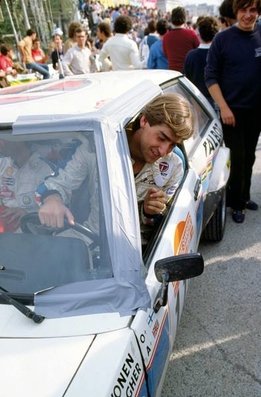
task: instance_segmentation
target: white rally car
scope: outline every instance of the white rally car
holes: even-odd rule
[[[15,397],[133,397],[159,397],[185,298],[189,279],[203,272],[203,259],[197,251],[201,237],[214,241],[221,240],[224,232],[226,208],[225,189],[229,173],[229,150],[223,146],[221,126],[213,109],[197,89],[181,74],[171,71],[108,72],[29,84],[2,89],[0,95],[0,345],[1,395]],[[176,150],[184,165],[183,179],[164,217],[142,246],[133,171],[126,135],[126,128],[148,101],[166,92],[178,92],[188,99],[194,111],[195,127],[193,136]],[[61,232],[39,225],[37,195],[44,179],[56,172],[62,173],[77,149],[84,145],[89,168],[84,182],[76,189],[77,179],[69,179],[73,192],[65,197],[76,219],[74,230],[67,225]]]

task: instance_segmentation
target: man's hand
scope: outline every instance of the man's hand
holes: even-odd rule
[[[143,205],[144,214],[151,215],[162,214],[165,210],[166,209],[167,197],[165,193],[161,190],[156,188],[153,188],[149,189],[146,195],[144,200]]]
[[[41,223],[48,226],[56,228],[62,228],[64,225],[64,219],[65,217],[70,225],[74,225],[74,218],[71,212],[64,204],[60,196],[56,194],[48,196],[44,201],[44,204],[40,207],[39,212],[39,218]]]
[[[229,107],[227,106],[223,108],[220,108],[220,112],[221,118],[224,124],[233,126],[234,128],[235,124],[235,118],[233,113]]]

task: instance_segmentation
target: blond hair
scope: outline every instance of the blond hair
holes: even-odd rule
[[[193,117],[193,113],[189,102],[182,95],[175,93],[168,93],[157,97],[147,104],[143,109],[141,113],[147,120],[151,126],[164,124],[168,126],[173,132],[173,133],[180,143],[184,140],[189,138],[193,133],[193,126],[194,122]]]

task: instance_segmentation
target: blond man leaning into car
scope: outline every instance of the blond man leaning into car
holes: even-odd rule
[[[192,111],[187,100],[178,94],[164,94],[154,99],[146,105],[131,127],[127,132],[130,151],[132,160],[139,206],[142,211],[141,221],[145,224],[152,224],[153,217],[163,213],[169,199],[174,193],[182,177],[182,169],[181,160],[172,151],[175,145],[190,137],[193,131],[193,122]],[[45,182],[46,190],[42,196],[42,205],[39,210],[39,217],[42,224],[53,227],[63,227],[65,217],[72,226],[74,222],[74,217],[69,208],[65,206],[62,198],[66,196],[69,190],[78,188],[86,177],[90,168],[87,163],[87,157],[84,153],[84,143],[77,148],[72,159],[61,172],[56,176],[48,178]],[[73,185],[68,186],[68,181],[71,181]]]

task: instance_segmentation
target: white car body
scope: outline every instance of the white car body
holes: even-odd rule
[[[42,304],[30,305],[18,295],[10,295],[46,317],[38,325],[18,311],[14,306],[3,301],[0,294],[0,349],[1,395],[15,397],[21,396],[32,397],[107,397],[160,396],[168,361],[173,345],[188,286],[188,280],[169,282],[167,304],[155,310],[155,304],[163,284],[157,280],[154,266],[157,261],[169,257],[197,252],[200,239],[204,228],[209,228],[210,239],[221,240],[225,224],[224,192],[229,173],[229,150],[223,146],[221,126],[215,112],[199,91],[181,74],[171,71],[109,72],[13,87],[0,90],[0,141],[14,135],[18,141],[29,134],[36,137],[58,134],[77,134],[91,125],[99,125],[102,132],[99,137],[103,153],[97,154],[99,166],[105,170],[100,189],[109,192],[104,205],[105,222],[108,235],[112,267],[118,275],[124,292],[124,276],[128,280],[128,262],[135,262],[143,292],[135,310],[96,310],[94,298],[92,311],[86,314],[82,308],[60,310],[58,303],[51,314],[45,313]],[[132,170],[124,128],[127,122],[138,113],[147,102],[163,92],[175,91],[180,86],[191,103],[197,117],[195,133],[183,146],[186,168],[185,176],[168,213],[148,250],[142,254],[138,214]],[[0,271],[0,286],[5,287],[5,278]],[[148,273],[143,277],[142,260]],[[55,293],[55,288],[40,295]],[[148,296],[151,303],[143,308]],[[132,295],[127,284],[126,295]],[[0,252],[0,265],[5,266]]]

